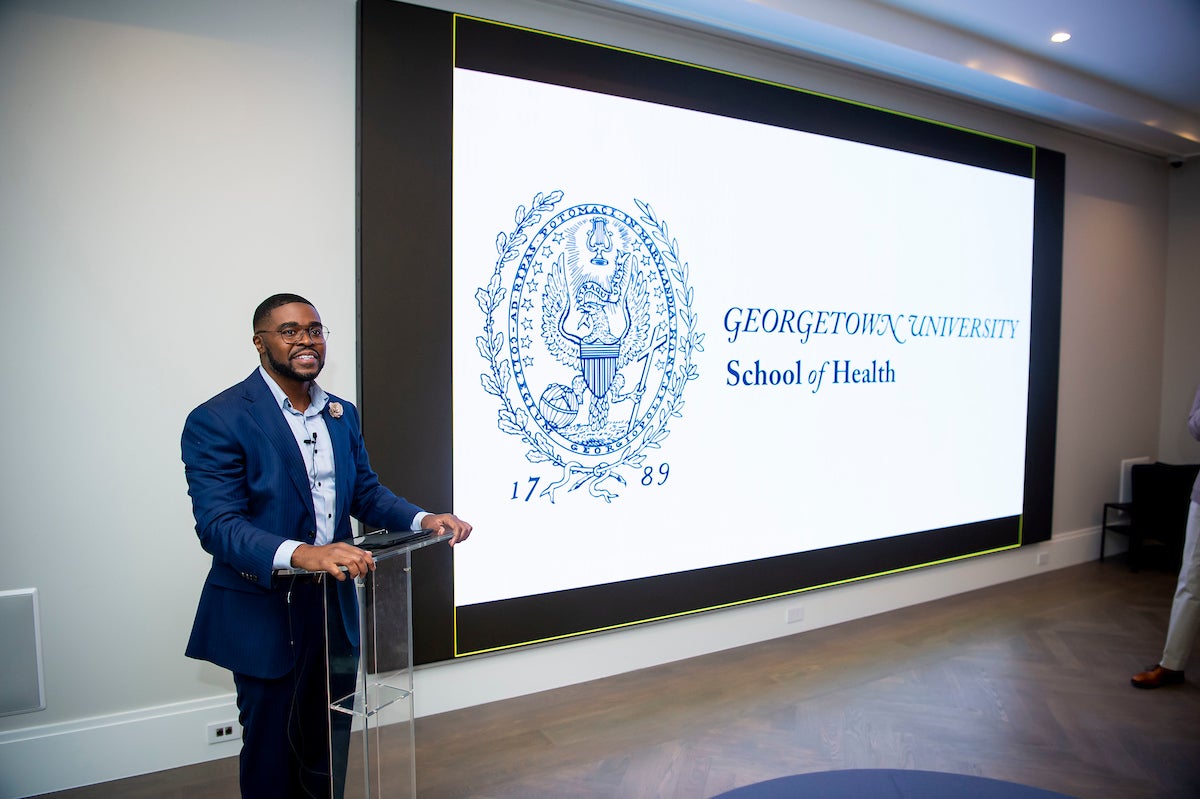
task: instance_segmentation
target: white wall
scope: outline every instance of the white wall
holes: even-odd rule
[[[181,656],[207,563],[195,539],[179,454],[180,428],[189,409],[255,368],[250,316],[258,301],[277,290],[296,291],[316,301],[334,334],[327,386],[353,397],[355,391],[355,9],[353,0],[189,3],[148,0],[5,0],[0,5],[0,318],[9,333],[1,371],[7,407],[0,495],[4,544],[0,586],[39,590],[47,708],[37,713],[0,718],[0,796],[41,791],[106,777],[110,770],[154,768],[209,756],[202,722],[177,735],[156,731],[121,740],[130,718],[168,718],[179,713],[173,703],[219,700],[225,719],[233,681],[221,670]],[[77,732],[103,726],[116,755]]]
[[[1200,463],[1200,444],[1189,435],[1185,423],[1197,387],[1200,383],[1200,284],[1200,162],[1193,161],[1169,172],[1170,212],[1168,243],[1166,318],[1164,328],[1164,362],[1159,459],[1173,463]]]
[[[229,674],[181,656],[207,562],[195,540],[177,444],[187,411],[254,368],[249,316],[256,302],[274,291],[296,291],[315,301],[334,335],[324,385],[354,397],[354,194],[355,12],[353,0],[177,0],[5,0],[0,6],[0,318],[4,323],[3,395],[8,407],[0,501],[4,513],[0,589],[39,588],[47,707],[36,713],[0,718],[0,797],[34,794],[237,753],[235,744],[205,745],[204,724],[234,717]],[[1161,162],[1010,115],[739,44],[559,2],[463,0],[458,9],[793,84],[1045,145],[1066,152],[1068,185],[1059,429],[1053,541],[1040,547],[1054,568],[1096,557],[1100,505],[1115,496],[1119,460],[1168,450],[1179,413],[1200,374],[1193,345],[1197,315],[1179,293],[1196,290],[1197,169],[1170,172]],[[429,714],[792,633],[1034,573],[1034,553],[1022,550],[806,595],[804,623],[785,626],[782,600],[532,649],[424,668],[417,675],[418,714]]]

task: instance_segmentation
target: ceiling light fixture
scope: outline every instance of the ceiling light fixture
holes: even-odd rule
[[[1050,39],[1053,43],[1063,43],[1071,39],[1071,34],[1064,31],[1053,33]]]

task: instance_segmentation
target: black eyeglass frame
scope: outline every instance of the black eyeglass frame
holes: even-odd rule
[[[258,330],[254,331],[256,335],[261,335],[271,333],[279,335],[285,343],[294,343],[300,340],[302,334],[307,334],[309,342],[325,342],[331,334],[329,328],[323,325],[306,327],[288,327],[277,330]]]

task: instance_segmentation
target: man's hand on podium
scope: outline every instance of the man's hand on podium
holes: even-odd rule
[[[336,542],[319,546],[302,544],[294,550],[291,559],[291,566],[312,572],[325,571],[339,580],[345,580],[347,575],[354,577],[365,576],[367,572],[375,569],[374,559],[369,552],[344,542]],[[341,566],[346,566],[346,572],[342,571]]]
[[[421,528],[440,533],[452,533],[453,537],[447,542],[452,546],[468,538],[472,531],[472,525],[465,521],[460,519],[452,513],[442,513],[440,514],[428,514],[421,520]]]

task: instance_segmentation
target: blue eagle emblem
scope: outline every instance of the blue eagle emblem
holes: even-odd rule
[[[686,265],[679,262],[676,246],[649,206],[637,200],[640,219],[608,204],[582,204],[564,208],[528,234],[561,199],[561,191],[547,195],[538,195],[529,209],[517,208],[517,230],[497,238],[498,259],[490,283],[476,292],[476,299],[488,319],[476,346],[491,368],[480,377],[484,389],[502,400],[497,427],[532,446],[525,456],[532,463],[549,463],[560,468],[558,479],[541,492],[553,502],[559,487],[572,491],[585,485],[591,494],[609,501],[619,495],[603,484],[612,479],[623,485],[622,467],[642,468],[647,448],[661,448],[670,418],[680,416],[683,389],[697,374],[691,355],[702,350],[703,334],[696,332]],[[509,287],[502,282],[505,265],[516,261]],[[497,313],[506,299],[504,324],[498,325]]]

